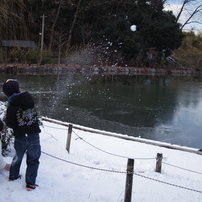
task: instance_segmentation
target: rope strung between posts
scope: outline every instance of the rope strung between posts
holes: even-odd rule
[[[61,128],[57,127],[49,126],[43,124],[42,126],[43,126],[55,129],[64,130],[68,130],[65,128]]]
[[[52,155],[42,151],[42,153],[58,160],[68,163],[78,166],[91,169],[96,170],[109,172],[120,173],[126,174],[126,172],[124,171],[118,171],[106,169],[102,169],[93,167],[80,164],[76,163],[66,160],[62,159],[63,158],[56,157]]]
[[[190,191],[199,192],[197,193],[202,193],[202,191],[198,190],[196,190],[189,188],[177,185],[170,183],[155,179],[145,176],[144,176],[140,174],[134,173],[136,175],[140,177],[141,177],[151,180],[165,184],[180,188],[185,189]]]
[[[65,160],[61,158],[56,157],[52,155],[42,151],[42,153],[46,155],[61,161],[72,164],[78,166],[91,169],[102,171],[109,172],[118,173],[125,174],[129,173],[128,174],[133,174],[140,177],[150,180],[154,181],[168,185],[184,189],[191,191],[198,192],[198,193],[202,193],[202,191],[189,188],[181,186],[166,182],[152,178],[136,173],[131,173],[130,171],[130,173],[124,171],[120,171],[105,169],[97,168],[89,166],[82,165],[80,164]]]
[[[81,140],[87,144],[102,152],[107,153],[107,154],[122,158],[126,158],[127,159],[132,157],[130,157],[124,156],[108,152],[99,148],[88,142],[82,138],[73,130],[71,131],[77,136],[79,140]],[[133,158],[131,159],[140,160],[152,160],[157,158],[155,157],[150,157],[148,158]],[[58,127],[45,126],[47,127],[48,127],[56,129],[66,130],[68,129],[56,128]],[[48,133],[44,130],[47,134],[51,134],[49,133]],[[46,125],[42,125],[44,126]]]
[[[43,128],[44,132],[49,135],[52,136],[50,137],[54,139],[57,140],[52,134],[47,132],[43,126]]]
[[[199,174],[201,174],[202,176],[202,173],[200,172],[195,171],[188,169],[183,168],[178,166],[173,165],[168,163],[162,162],[163,164],[167,165],[180,169],[194,173]]]
[[[73,130],[74,133],[78,138],[86,143],[91,146],[101,151],[110,155],[112,155],[123,158],[128,158],[128,157],[115,154],[105,151],[97,147],[86,141],[82,138]],[[201,172],[199,172],[188,169],[177,166],[164,162],[162,162],[163,164],[174,167],[180,169],[194,173],[198,174],[202,174]],[[134,158],[132,159],[141,160],[149,160],[156,159],[156,157],[154,158]],[[47,127],[53,128],[55,129],[68,130],[66,129],[56,127],[48,126],[44,125]],[[50,135],[55,139],[51,134],[46,132],[44,128],[44,130],[45,132]]]
[[[127,159],[132,157],[128,157],[120,155],[119,155],[112,153],[106,151],[99,148],[88,142],[82,138],[73,130],[72,129],[73,132],[78,138],[79,139],[83,141],[87,144],[102,152],[107,153],[107,154],[123,158],[127,158]],[[149,160],[156,159],[156,157],[151,157],[153,158],[133,158],[131,159],[140,160]]]

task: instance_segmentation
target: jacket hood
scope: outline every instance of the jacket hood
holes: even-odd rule
[[[10,105],[19,107],[23,109],[33,108],[34,106],[34,102],[32,97],[31,94],[30,94],[27,92],[22,92],[20,93],[15,93],[11,96],[9,97],[8,101]]]

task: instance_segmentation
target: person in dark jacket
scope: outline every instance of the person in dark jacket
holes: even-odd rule
[[[39,159],[41,154],[41,150],[39,134],[41,132],[39,126],[37,113],[34,107],[35,107],[33,99],[29,92],[22,92],[16,79],[8,79],[3,85],[3,91],[8,98],[8,105],[6,114],[6,118],[5,122],[7,126],[13,129],[13,135],[15,136],[14,147],[16,151],[11,164],[9,176],[9,182],[20,178],[20,168],[23,157],[26,151],[27,158],[26,163],[27,163],[26,176],[25,174],[26,188],[28,190],[34,190],[36,187],[36,180],[39,164]]]

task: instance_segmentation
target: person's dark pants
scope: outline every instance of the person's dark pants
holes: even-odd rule
[[[28,183],[34,185],[36,181],[37,174],[39,165],[39,159],[41,154],[41,150],[39,134],[37,133],[35,134],[31,134],[21,137],[19,137],[15,138],[14,145],[15,150],[16,152],[14,157],[13,158],[10,170],[9,179],[10,180],[14,180],[18,178],[19,176],[21,163],[24,155],[26,151],[27,158],[26,160],[27,166],[25,179],[26,183]]]

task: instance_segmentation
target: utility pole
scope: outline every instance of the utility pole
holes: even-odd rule
[[[42,20],[42,27],[41,40],[41,53],[43,51],[43,47],[44,37],[44,24],[45,16],[43,13]]]
[[[43,49],[44,37],[44,26],[45,16],[43,13],[42,20],[42,26],[41,39],[41,49],[40,60],[40,64],[41,64],[43,57],[42,58],[43,53]]]
[[[42,20],[42,27],[41,40],[41,53],[43,51],[43,47],[44,35],[44,24],[45,16],[43,13]]]

